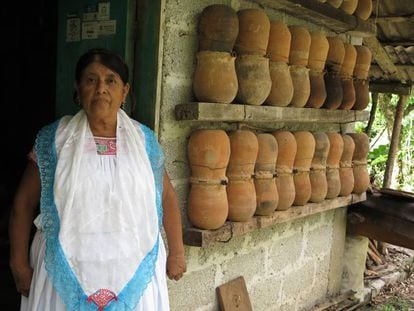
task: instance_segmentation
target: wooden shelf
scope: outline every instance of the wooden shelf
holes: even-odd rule
[[[231,104],[205,103],[196,102],[192,103],[175,105],[176,120],[207,121],[249,122],[303,122],[334,123],[350,123],[358,121],[367,121],[369,118],[369,111],[359,111],[349,110],[351,111],[307,108],[284,107],[262,106],[258,106]]]
[[[286,211],[276,211],[270,216],[255,216],[250,220],[246,222],[227,222],[220,228],[216,230],[203,230],[195,228],[186,228],[184,232],[184,243],[189,246],[206,247],[216,242],[228,242],[234,237],[242,235],[257,229],[268,227],[273,225],[290,221],[316,214],[322,212],[327,211],[366,200],[366,193],[361,194],[354,194],[344,197],[340,197],[330,200],[326,200],[321,203],[310,203],[303,206],[293,206]]]
[[[347,33],[355,36],[364,37],[376,36],[376,24],[372,21],[365,21],[354,15],[350,15],[339,9],[335,8],[328,3],[322,3],[316,0],[251,0],[252,2],[256,2],[262,6],[285,12],[290,15],[310,22],[317,25],[323,26],[337,33]]]

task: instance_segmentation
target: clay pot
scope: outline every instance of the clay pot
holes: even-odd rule
[[[278,155],[278,145],[276,139],[273,135],[266,133],[257,134],[258,146],[258,152],[255,165],[255,173],[264,171],[269,173],[274,174]]]
[[[342,65],[340,72],[341,77],[349,78],[353,76],[353,74],[356,62],[357,56],[357,51],[355,47],[352,44],[344,43],[345,53],[344,59]]]
[[[356,95],[354,85],[352,78],[348,78],[344,79],[342,77],[341,81],[343,93],[343,98],[342,103],[338,109],[349,110],[354,106],[356,99]]]
[[[351,133],[349,134],[355,142],[355,148],[352,161],[354,180],[354,187],[352,192],[355,193],[360,194],[366,191],[370,184],[369,175],[367,167],[367,158],[369,150],[369,137],[364,133]]]
[[[358,0],[343,0],[342,5],[341,3],[340,9],[342,10],[346,13],[350,15],[352,15],[355,11],[357,7],[358,3]]]
[[[292,205],[298,205],[300,206],[306,204],[309,200],[311,196],[311,184],[309,176],[309,172],[315,150],[315,141],[314,137],[310,132],[304,131],[299,131],[294,133],[297,145],[297,152],[295,158],[293,172],[294,170],[295,199]]]
[[[253,55],[242,55],[237,57],[236,62],[236,68],[238,83],[237,101],[241,104],[260,105],[264,103],[271,90],[272,83],[269,68],[269,59],[261,56]]]
[[[228,215],[228,220],[238,222],[243,222],[247,221],[254,215],[256,208],[256,195],[254,183],[252,178],[234,177],[228,179],[229,180],[227,187],[227,194],[229,210]]]
[[[341,189],[339,195],[342,196],[347,196],[352,193],[354,186],[354,178],[352,166],[352,160],[355,148],[355,144],[351,136],[344,134],[346,135],[342,135],[343,140],[344,144],[344,147],[340,162],[339,175],[340,175]]]
[[[225,185],[213,184],[208,185],[193,183],[190,190],[188,201],[188,217],[190,222],[196,227],[201,229],[212,230],[220,228],[226,221],[228,214],[228,205],[226,189]]]
[[[339,108],[342,103],[343,99],[343,92],[341,79],[339,75],[337,73],[328,71],[324,76],[325,84],[327,95],[326,99],[324,103],[323,108],[330,109],[335,109]]]
[[[310,82],[310,95],[306,104],[305,107],[310,108],[321,108],[324,103],[326,99],[327,95],[326,89],[325,85],[324,74],[323,72],[315,71],[310,70],[309,74]]]
[[[315,141],[315,151],[314,156],[312,160],[309,176],[311,184],[311,194],[310,201],[316,203],[322,202],[325,198],[327,193],[328,188],[326,174],[326,168],[327,158],[329,151],[330,147],[330,143],[328,137],[325,133],[321,132],[313,133]]]
[[[369,102],[369,81],[367,80],[354,80],[355,96],[355,103],[352,108],[354,110],[363,110],[368,106]]]
[[[328,138],[330,143],[330,147],[327,159],[327,169],[326,174],[328,186],[328,190],[327,192],[326,199],[331,199],[335,198],[339,195],[341,188],[340,178],[339,173],[339,163],[342,156],[344,143],[342,137],[339,133],[327,133]]]
[[[239,29],[239,25],[237,13],[230,6],[219,4],[213,4],[204,8],[200,15],[198,27],[199,51],[204,50],[225,52],[232,53]]]
[[[307,66],[308,62],[310,48],[311,42],[311,36],[309,32],[305,27],[299,26],[289,26],[289,30],[291,34],[291,41],[289,57],[289,64],[297,66],[303,66],[301,67]]]
[[[326,63],[326,67],[328,71],[333,71],[331,72],[339,73],[345,56],[345,49],[344,45],[342,41],[339,37],[327,37],[327,39],[329,43],[329,48]]]
[[[226,171],[230,156],[230,141],[225,131],[221,130],[195,130],[190,136],[187,148],[189,163],[191,167],[191,173],[192,177],[201,179],[212,180],[224,180]]]
[[[251,54],[263,56],[266,54],[270,30],[270,21],[264,10],[258,9],[246,9],[238,11],[239,25],[239,33],[235,45],[235,49],[238,55]]]
[[[265,101],[267,105],[275,106],[284,107],[288,106],[291,101],[293,97],[293,92],[294,92],[292,79],[289,68],[287,64],[283,62],[276,62],[270,61],[269,64],[270,75],[272,83],[271,88],[269,95]]]
[[[308,63],[308,67],[312,70],[317,71],[323,71],[325,66],[329,48],[329,43],[326,36],[324,32],[319,31],[315,31],[310,33],[311,37],[311,43],[309,53]]]
[[[293,87],[293,96],[289,106],[296,107],[304,107],[309,99],[310,93],[310,86],[309,69],[305,67],[291,66],[290,69]]]
[[[277,188],[279,195],[279,202],[276,210],[281,211],[286,210],[291,207],[295,198],[295,187],[293,179],[292,171],[297,149],[297,146],[295,137],[291,132],[287,131],[276,131],[271,134],[276,138],[278,145],[278,156],[276,164],[276,168],[277,176],[275,180]]]
[[[256,210],[255,214],[263,216],[270,215],[274,212],[278,204],[279,198],[274,177],[278,151],[277,141],[273,135],[266,133],[262,133],[257,135],[259,146],[259,151],[257,157],[255,168],[255,176],[254,181],[256,193]]]
[[[196,99],[201,102],[206,102],[223,103],[227,104],[232,102],[236,96],[238,88],[238,84],[235,66],[235,57],[228,53],[222,52],[201,51],[197,53],[197,63],[193,80],[193,89]]]
[[[357,79],[366,80],[368,77],[370,65],[371,64],[372,54],[368,47],[359,45],[360,46],[355,46],[357,53],[357,55],[355,65],[353,72],[353,76]]]
[[[258,153],[258,148],[259,148],[257,136],[251,131],[247,130],[237,130],[229,133],[230,145],[230,149],[231,151],[226,173],[226,174],[229,179],[234,176],[246,176],[251,177],[254,172],[255,164]]]
[[[358,4],[356,9],[354,13],[354,15],[362,19],[363,20],[367,20],[370,16],[372,12],[373,7],[372,2],[372,0],[358,0]]]
[[[267,50],[267,54],[271,61],[278,62],[282,62],[287,63],[289,59],[290,48],[291,42],[291,34],[287,25],[280,21],[270,21],[270,32],[268,45]]]
[[[341,5],[343,1],[344,0],[327,0],[327,2],[331,5],[336,8],[339,8]]]

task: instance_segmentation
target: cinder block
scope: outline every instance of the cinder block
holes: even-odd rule
[[[297,234],[287,237],[282,237],[274,242],[269,251],[269,259],[270,271],[279,272],[279,271],[288,270],[293,269],[291,268],[299,265],[299,264],[303,246],[303,236],[299,231]]]

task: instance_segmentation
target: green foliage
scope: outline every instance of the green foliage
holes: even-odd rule
[[[368,158],[368,166],[370,175],[373,182],[375,186],[381,186],[383,182],[384,173],[388,156],[389,144],[385,145],[381,145],[374,149],[369,151]]]

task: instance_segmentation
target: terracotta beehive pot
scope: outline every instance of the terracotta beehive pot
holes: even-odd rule
[[[237,57],[236,62],[236,68],[238,83],[239,83],[237,95],[237,100],[240,104],[259,105],[263,104],[270,92],[272,84],[269,67],[269,59],[258,55],[242,55]]]
[[[344,59],[340,70],[340,74],[342,77],[349,78],[353,76],[353,73],[355,66],[357,58],[357,50],[353,45],[348,43],[344,43],[345,53]]]
[[[198,27],[199,36],[199,50],[206,50],[232,53],[239,29],[239,25],[237,13],[230,6],[219,4],[213,4],[204,8],[200,15]]]
[[[267,50],[267,54],[271,61],[288,63],[289,59],[290,48],[291,42],[291,34],[287,25],[280,21],[270,21],[270,29],[269,40]]]
[[[325,101],[323,105],[323,108],[330,109],[335,109],[339,108],[342,103],[343,99],[343,92],[341,79],[339,75],[337,73],[328,71],[325,75],[324,77],[327,96]]]
[[[228,215],[228,220],[238,222],[243,222],[247,221],[254,215],[256,208],[256,197],[255,186],[252,178],[244,177],[232,177],[229,181],[227,187],[227,193],[229,210]]]
[[[311,88],[310,90],[310,86],[309,69],[305,67],[295,66],[291,66],[290,69],[293,87],[293,96],[289,106],[296,107],[304,107],[309,99]]]
[[[310,48],[311,42],[311,36],[309,32],[305,27],[299,26],[289,26],[289,30],[291,34],[291,41],[289,57],[289,64],[297,66],[307,66],[308,62]]]
[[[310,82],[310,95],[306,104],[305,107],[310,108],[321,108],[324,103],[326,99],[327,95],[324,77],[324,73],[323,72],[315,71],[310,70],[309,74]]]
[[[331,5],[336,8],[339,8],[341,5],[343,1],[344,0],[327,0],[327,2]]]
[[[247,176],[251,177],[253,174],[259,147],[258,142],[257,136],[251,131],[247,130],[237,130],[229,133],[230,145],[230,156],[227,168],[226,174],[229,179],[233,176]]]
[[[311,196],[311,184],[309,176],[310,167],[311,165],[315,150],[315,141],[314,137],[311,132],[305,131],[298,131],[294,133],[297,145],[297,152],[295,158],[293,172],[294,170],[295,199],[292,205],[298,205],[300,206],[306,204],[309,200]]]
[[[270,22],[268,17],[264,10],[258,9],[246,9],[238,11],[239,25],[239,33],[235,45],[235,49],[238,55],[248,54],[252,54],[264,56],[266,54],[270,30]]]
[[[290,73],[289,66],[284,62],[276,62],[270,61],[269,64],[270,75],[272,83],[271,88],[269,95],[265,101],[267,105],[275,106],[284,107],[288,106],[291,101],[293,97],[293,85],[292,78]]]
[[[246,130],[239,130],[229,133],[231,152],[226,174],[228,178],[227,193],[229,208],[228,220],[241,222],[246,221],[252,217],[256,209],[256,196],[254,184],[252,177],[258,152],[258,141],[257,137],[253,132]]]
[[[341,189],[339,195],[342,196],[347,196],[352,193],[354,186],[354,179],[352,165],[352,160],[355,148],[355,144],[351,136],[344,134],[346,135],[342,135],[343,140],[344,144],[344,147],[340,162],[339,175],[340,175]]]
[[[340,9],[342,10],[346,13],[350,15],[352,15],[355,11],[357,7],[358,3],[358,0],[343,0],[342,5],[341,3]]]
[[[322,132],[313,133],[315,140],[315,152],[313,157],[310,171],[309,175],[311,184],[311,194],[310,201],[316,203],[322,202],[326,198],[328,188],[326,174],[326,169],[327,157],[329,152],[330,144],[328,136]]]
[[[338,37],[327,37],[327,39],[329,43],[329,48],[326,63],[326,67],[328,71],[339,73],[345,56],[345,49],[343,41]]]
[[[276,131],[271,134],[276,138],[278,146],[278,155],[276,165],[276,169],[277,175],[276,180],[276,184],[279,196],[279,200],[278,205],[276,210],[281,211],[286,210],[291,207],[295,198],[295,187],[293,179],[292,171],[297,149],[297,146],[295,137],[291,132],[287,131]]]
[[[225,178],[226,170],[230,156],[230,141],[225,131],[221,130],[195,130],[190,136],[187,148],[188,157],[191,170],[192,177],[207,180],[222,180]]]
[[[257,135],[259,146],[259,150],[255,167],[255,177],[254,181],[256,193],[256,210],[254,214],[264,216],[271,215],[277,207],[279,199],[278,193],[274,177],[278,152],[278,147],[276,139],[273,135],[266,133],[262,133]]]
[[[357,53],[355,65],[353,72],[353,76],[357,79],[366,80],[368,77],[370,65],[371,64],[372,54],[369,48],[368,47],[359,45],[360,46],[355,46]]]
[[[367,166],[367,158],[369,150],[369,137],[364,133],[352,133],[348,135],[350,135],[354,141],[355,145],[355,148],[352,161],[354,180],[354,187],[352,192],[355,193],[360,194],[366,191],[369,186],[370,181]]]
[[[342,78],[341,81],[343,93],[343,97],[342,102],[339,108],[340,109],[346,110],[350,110],[354,105],[356,100],[356,95],[354,85],[352,78]]]
[[[329,48],[329,43],[326,36],[324,32],[319,31],[315,31],[310,33],[311,37],[311,43],[309,53],[308,66],[311,70],[318,71],[323,71],[325,66]]]
[[[339,133],[327,133],[328,138],[330,143],[330,147],[327,160],[327,167],[326,174],[328,186],[328,190],[327,192],[326,199],[331,199],[335,198],[339,195],[341,188],[340,178],[339,173],[339,163],[342,156],[343,150],[344,145],[342,137]]]
[[[193,183],[192,182],[188,200],[188,214],[189,220],[196,228],[212,230],[220,228],[226,221],[228,214],[228,205],[226,189],[225,185],[215,184],[205,184]]]
[[[369,102],[369,81],[367,80],[354,80],[355,96],[355,103],[352,108],[354,110],[363,110],[368,106]]]
[[[370,16],[372,12],[373,5],[372,4],[372,0],[358,0],[358,4],[354,14],[355,15],[363,20],[367,20]]]
[[[197,62],[193,80],[193,89],[195,96],[198,101],[205,102],[223,103],[227,104],[232,102],[237,95],[238,85],[237,76],[235,66],[235,57],[228,53],[222,52],[202,51],[197,53]]]

